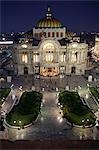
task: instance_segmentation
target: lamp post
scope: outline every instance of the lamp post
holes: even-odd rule
[[[82,123],[83,129],[85,126],[84,125],[85,121],[86,120],[82,119]]]

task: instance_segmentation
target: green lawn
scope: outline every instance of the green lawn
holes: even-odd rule
[[[26,125],[30,123],[36,119],[40,111],[41,106],[42,94],[38,92],[34,91],[30,92],[24,92],[21,97],[20,100],[19,104],[15,106],[14,107],[9,114],[8,114],[6,119],[9,124],[15,126],[13,125],[18,126],[22,126]],[[16,121],[15,123],[13,122]],[[21,124],[20,122],[21,120]]]
[[[9,88],[1,88],[0,91],[0,107],[4,101],[10,92],[12,90]],[[4,100],[3,99],[4,96]]]
[[[80,97],[77,92],[63,91],[65,92],[61,92],[59,95],[59,101],[62,106],[63,104],[63,115],[64,115],[63,117],[67,118],[69,122],[70,120],[70,122],[75,124],[78,125],[87,125],[94,124],[95,120],[95,116],[94,115],[86,105],[83,105],[82,100],[81,102]],[[84,122],[81,121],[84,120]]]

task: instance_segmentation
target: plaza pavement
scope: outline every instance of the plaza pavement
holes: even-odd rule
[[[70,128],[72,127],[68,124],[67,120],[62,120],[61,122],[59,118],[58,120],[58,117],[62,118],[62,114],[60,114],[60,109],[58,106],[57,108],[56,99],[57,101],[56,92],[50,92],[46,91],[44,92],[43,93],[43,103],[42,107],[41,112],[38,117],[35,123],[31,126],[27,128],[19,130],[17,129],[7,128],[8,134],[8,139],[14,141],[14,140],[25,139],[33,140],[34,139],[57,139],[61,138],[70,139],[99,139],[99,133],[95,127],[91,128],[84,128],[86,129],[80,128],[74,128],[76,127]]]
[[[60,110],[57,106],[56,101],[56,94],[55,89],[59,87],[59,91],[66,88],[66,85],[69,85],[70,89],[74,89],[80,85],[81,87],[85,87],[87,85],[88,81],[82,76],[77,76],[73,75],[71,76],[66,76],[62,79],[61,79],[58,77],[50,78],[50,77],[46,79],[34,79],[34,77],[33,76],[23,77],[24,76],[14,78],[12,83],[14,84],[14,90],[17,89],[15,93],[16,93],[17,96],[19,93],[19,86],[21,85],[23,86],[23,90],[29,90],[34,86],[37,91],[41,91],[42,93],[42,88],[44,88],[43,97],[44,102],[41,110],[41,114],[39,115],[37,120],[35,124],[32,126],[25,129],[18,130],[16,129],[7,128],[8,135],[8,139],[12,140],[21,139],[45,139],[58,138],[77,139],[99,139],[99,132],[96,128],[96,127],[84,129],[80,128],[71,128],[68,124],[66,120],[61,122],[57,119],[60,115],[61,118]],[[93,82],[92,82],[89,84],[99,85],[99,83]],[[12,102],[11,98],[9,101],[10,102],[11,101]]]

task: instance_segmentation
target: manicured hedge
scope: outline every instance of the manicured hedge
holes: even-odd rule
[[[63,117],[67,118],[69,122],[70,120],[70,122],[75,124],[78,125],[87,125],[94,124],[95,120],[95,116],[94,115],[86,105],[83,105],[82,100],[81,102],[80,97],[77,92],[65,91],[64,91],[60,93],[59,96],[59,101],[62,106],[63,104],[63,115],[64,115]],[[81,121],[84,120],[84,123]],[[88,120],[89,118],[89,122]]]
[[[30,92],[24,92],[21,97],[20,99],[20,103],[19,101],[18,105],[14,106],[10,113],[8,114],[6,119],[9,124],[12,125],[18,126],[22,126],[26,125],[30,123],[36,119],[40,111],[41,106],[42,94],[38,92],[34,91]],[[16,121],[16,123],[13,122]],[[22,121],[21,122],[21,123],[18,122]]]

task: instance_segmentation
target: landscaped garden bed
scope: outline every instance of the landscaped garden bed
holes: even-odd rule
[[[12,90],[9,88],[0,88],[0,106],[1,106],[10,92]]]
[[[98,104],[99,104],[99,100],[98,102],[99,98],[99,92],[96,87],[89,87],[89,89],[91,93],[95,98]]]
[[[40,111],[41,106],[42,94],[38,92],[34,91],[30,92],[24,92],[21,97],[19,102],[18,105],[14,106],[10,113],[7,115],[6,119],[7,123],[13,126],[18,126],[22,127],[31,123],[36,120],[37,117]]]
[[[59,97],[59,102],[61,106],[62,104],[63,116],[64,118],[69,119],[67,120],[73,124],[83,126],[81,125],[86,126],[87,126],[91,125],[95,123],[95,119],[96,120],[94,115],[86,105],[83,105],[82,100],[81,102],[80,97],[77,92],[71,91],[62,91],[64,92],[60,92]]]

